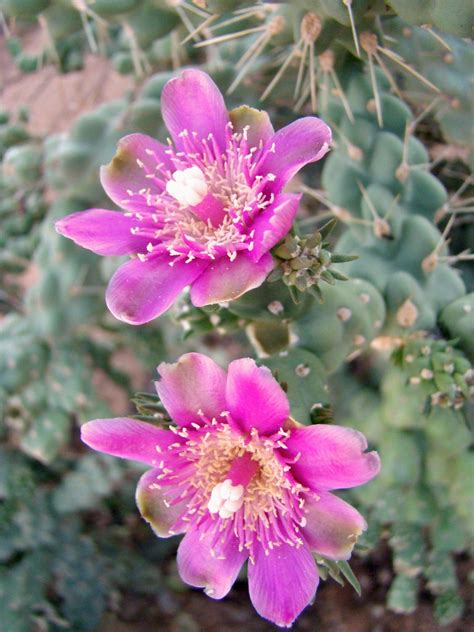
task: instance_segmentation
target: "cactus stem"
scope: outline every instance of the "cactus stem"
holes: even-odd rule
[[[55,45],[54,41],[52,37],[46,20],[43,15],[38,15],[38,21],[40,28],[44,33],[49,46],[51,49],[54,60],[57,65],[60,66],[60,58]]]
[[[381,68],[389,82],[393,92],[401,99],[403,100],[403,97],[394,79],[392,74],[386,65],[384,61],[377,51],[374,54],[374,56],[380,68]]]
[[[261,33],[267,31],[267,25],[261,25],[263,26],[254,27],[218,36],[214,37],[198,43],[194,47],[198,48],[220,43],[247,36],[254,33]]]
[[[284,62],[279,69],[265,90],[262,94],[260,98],[261,101],[265,100],[270,94],[275,86],[277,85],[287,68],[293,59],[300,51],[299,49],[303,41],[301,38],[294,46]]]
[[[263,19],[265,15],[265,11],[270,10],[270,7],[254,7],[250,10],[246,9],[245,10],[235,11],[236,16],[232,18],[223,21],[213,26],[212,31],[216,31],[216,30],[230,26],[240,21],[246,20],[254,16],[259,17]]]
[[[3,33],[5,37],[5,39],[7,39],[11,37],[11,33],[4,15],[3,11],[0,10],[0,25]]]
[[[333,67],[329,72],[334,83],[336,88],[335,93],[340,99],[343,105],[345,112],[351,123],[355,122],[354,116],[348,99],[344,91],[337,75]]]
[[[361,35],[361,46],[367,54],[368,64],[371,83],[374,96],[375,108],[379,127],[383,127],[383,121],[380,97],[376,79],[374,63],[374,58],[377,51],[377,39],[374,34],[367,32],[363,32]]]
[[[249,70],[255,60],[263,51],[273,36],[279,33],[283,29],[285,21],[282,16],[276,16],[264,27],[264,32],[259,36],[242,57],[236,65],[236,67],[241,69],[228,89],[226,93],[230,94],[235,90]],[[262,27],[257,27],[261,30]]]
[[[428,256],[424,258],[421,265],[423,270],[428,273],[433,271],[436,267],[440,260],[439,253],[443,247],[447,244],[447,237],[454,223],[455,217],[454,213],[450,218],[445,227],[443,231],[437,244],[432,252]]]
[[[451,52],[453,52],[453,50],[449,44],[442,38],[440,34],[435,31],[431,28],[431,25],[425,24],[426,25],[421,25],[421,29],[422,28],[427,32],[446,49]]]
[[[418,125],[426,116],[429,113],[439,105],[441,101],[442,97],[438,96],[427,105],[420,113],[409,125],[409,133],[413,133]]]
[[[133,30],[126,22],[122,22],[123,31],[129,44],[135,73],[139,78],[151,69],[147,60],[143,52],[140,48]]]
[[[374,225],[372,221],[360,218],[353,217],[348,210],[337,206],[333,204],[319,191],[311,188],[305,185],[302,185],[301,190],[322,203],[329,208],[332,215],[341,221],[348,224],[352,223],[356,224],[369,226]]]
[[[342,0],[348,11],[349,15],[354,44],[356,49],[357,55],[360,59],[360,48],[358,36],[356,27],[352,10],[352,0]]]
[[[218,17],[217,15],[210,15],[200,24],[181,41],[180,44],[183,45],[192,39],[196,41],[196,37],[200,36],[201,32],[208,27],[211,23],[215,21]]]
[[[184,10],[183,6],[189,9],[192,8],[184,3],[180,3],[175,5],[175,10],[182,22],[186,29],[187,29],[190,36],[194,41],[198,43],[201,41],[198,33],[193,35],[196,29],[193,23]]]
[[[303,80],[304,68],[305,61],[309,44],[307,41],[304,41],[303,49],[298,70],[297,79],[293,97],[296,101],[300,92]]]
[[[98,46],[96,41],[92,30],[86,15],[85,11],[79,10],[80,17],[84,30],[89,47],[92,53],[96,54],[98,51]]]
[[[311,100],[311,107],[313,112],[317,111],[316,83],[315,71],[314,50],[314,42],[311,42],[309,46],[309,80]]]
[[[401,67],[407,72],[411,74],[420,81],[436,92],[440,94],[441,90],[417,71],[410,65],[399,55],[395,53],[391,50],[387,48],[377,45],[377,50],[386,56]]]
[[[397,200],[397,198],[395,198],[384,217],[380,217],[365,187],[359,180],[358,185],[370,211],[373,216],[373,230],[375,235],[380,238],[389,236],[391,233],[390,225],[388,223],[387,218],[392,211]]]
[[[194,5],[189,5],[183,0],[172,0],[174,1],[169,3],[174,5],[176,9],[181,8],[186,9],[192,13],[200,17],[205,18],[209,17],[209,12],[206,11]]]

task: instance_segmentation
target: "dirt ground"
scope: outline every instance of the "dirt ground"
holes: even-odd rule
[[[410,615],[398,615],[385,609],[385,598],[392,576],[389,556],[384,549],[368,561],[354,560],[353,567],[362,585],[363,593],[360,599],[350,586],[341,587],[332,581],[322,582],[315,604],[306,609],[293,628],[297,632],[429,632],[465,632],[474,631],[474,597],[472,587],[467,578],[469,571],[474,572],[474,566],[465,559],[458,560],[459,579],[466,602],[466,608],[462,620],[448,626],[440,627],[433,618],[430,595],[423,591],[418,609]],[[12,64],[3,42],[0,37],[0,91],[0,107],[15,111],[20,105],[27,105],[30,114],[29,127],[31,132],[40,135],[66,131],[78,115],[93,109],[102,101],[118,98],[133,85],[133,79],[116,74],[105,60],[88,57],[85,70],[60,76],[52,66],[30,75],[22,75]],[[227,598],[221,601],[214,601],[206,597],[199,591],[188,591],[180,594],[173,591],[157,594],[156,598],[142,598],[130,591],[121,602],[117,614],[107,614],[99,632],[235,632],[243,630],[247,632],[269,632],[278,629],[258,617],[250,605],[246,584],[242,583],[235,587]],[[33,31],[27,36],[29,51],[38,46],[41,35]]]
[[[459,579],[466,605],[462,620],[447,626],[439,626],[433,616],[431,599],[428,593],[422,592],[417,610],[410,615],[401,615],[388,611],[384,605],[388,587],[392,579],[388,552],[382,549],[369,560],[353,559],[351,564],[362,585],[362,596],[358,597],[354,590],[349,586],[342,587],[331,580],[321,582],[315,603],[304,611],[292,628],[296,632],[467,632],[474,630],[474,595],[467,576],[474,566],[465,559],[458,559]],[[234,587],[227,598],[221,601],[213,601],[197,590],[181,594],[166,592],[158,594],[153,601],[138,598],[132,594],[125,596],[118,615],[107,615],[99,632],[242,632],[276,632],[279,628],[261,619],[252,608],[247,593],[247,587],[243,581]]]

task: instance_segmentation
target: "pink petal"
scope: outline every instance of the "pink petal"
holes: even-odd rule
[[[226,126],[229,120],[224,100],[217,86],[207,74],[197,69],[184,70],[178,77],[170,80],[163,89],[161,98],[162,116],[175,144],[179,148],[183,147],[180,133],[187,130],[190,139],[195,131],[199,140],[206,138],[212,133],[219,146],[223,149],[226,144]]]
[[[109,419],[99,419],[88,422],[81,427],[81,440],[95,450],[126,459],[138,461],[155,466],[161,461],[161,453],[177,440],[175,435],[170,431],[161,429],[145,422],[128,418],[113,418]]]
[[[166,170],[175,171],[175,167],[166,153],[166,146],[149,136],[137,133],[125,136],[119,141],[116,154],[110,163],[102,167],[100,173],[102,185],[108,196],[120,207],[126,210],[135,211],[145,210],[150,212],[150,207],[145,196],[138,191],[149,190],[154,195],[161,193],[164,189],[165,185],[162,178],[156,168],[161,163]],[[155,174],[154,178],[148,178],[146,174]]]
[[[288,417],[290,412],[288,398],[283,390],[267,367],[258,367],[253,359],[243,358],[231,362],[228,368],[228,372],[226,392],[227,405],[234,421],[244,430],[248,432],[253,428],[257,429],[260,434],[267,435],[277,431]]]
[[[252,226],[255,231],[254,241],[255,245],[250,256],[256,261],[260,260],[263,254],[267,252],[288,234],[292,227],[301,197],[301,195],[285,193],[276,196],[275,203],[266,209],[257,217]]]
[[[208,419],[218,418],[221,412],[227,410],[225,396],[226,372],[210,358],[198,353],[189,353],[180,357],[177,363],[171,364],[163,363],[159,365],[158,371],[162,379],[156,383],[156,388],[162,402],[174,421],[183,425],[199,421],[198,410],[202,412]]]
[[[247,550],[239,551],[239,542],[232,532],[228,533],[225,538],[219,539],[219,550],[213,550],[209,536],[203,537],[201,533],[194,528],[187,532],[178,549],[177,558],[178,571],[183,581],[191,586],[203,588],[207,595],[215,599],[221,599],[228,593],[234,583],[243,564],[249,555]]]
[[[307,524],[302,530],[306,542],[311,550],[329,558],[339,560],[349,559],[357,539],[366,528],[366,523],[362,515],[353,507],[341,499],[328,492],[319,492],[315,497],[308,494],[304,507],[306,515]]]
[[[148,322],[159,316],[171,307],[177,296],[184,288],[195,280],[205,269],[209,265],[207,261],[197,259],[187,264],[182,261],[176,261],[172,268],[169,264],[172,259],[166,255],[155,259],[142,261],[138,259],[133,259],[120,266],[111,279],[106,292],[106,302],[109,309],[116,318],[125,322],[136,325]]]
[[[147,471],[143,474],[139,481],[136,492],[136,502],[142,516],[150,525],[157,536],[165,538],[184,532],[185,528],[181,528],[170,531],[180,517],[186,510],[186,501],[179,503],[170,505],[166,499],[170,497],[163,489],[159,487],[159,479],[156,478],[162,473],[162,469],[155,469]]]
[[[190,295],[192,303],[199,307],[212,304],[234,300],[246,292],[260,286],[264,281],[274,265],[273,259],[270,254],[263,255],[258,262],[254,262],[247,254],[238,254],[233,262],[228,257],[224,256],[212,263],[208,268],[192,285]]]
[[[305,545],[298,548],[283,543],[279,546],[274,548],[267,556],[262,548],[258,547],[254,565],[249,562],[248,571],[249,591],[251,600],[257,612],[263,617],[282,627],[290,627],[302,610],[314,600],[319,581],[316,563],[309,550]]]
[[[85,211],[73,213],[56,222],[55,227],[58,233],[73,240],[77,244],[92,251],[97,254],[107,256],[123,255],[141,252],[146,252],[146,247],[149,239],[131,234],[131,228],[136,225],[136,221],[120,212],[101,209],[90,209]]]
[[[281,129],[268,141],[265,149],[267,150],[257,167],[257,173],[265,176],[269,173],[275,174],[276,178],[272,185],[272,189],[279,190],[305,165],[321,159],[329,150],[332,137],[330,128],[320,119],[313,117],[306,117],[297,120]],[[274,152],[270,150],[274,143]]]
[[[301,454],[296,462],[292,466],[292,473],[302,484],[316,491],[343,488],[349,488],[364,484],[376,476],[380,469],[380,459],[376,452],[364,452],[367,447],[367,442],[364,436],[358,431],[340,426],[320,424],[293,430],[286,442],[285,456]]]

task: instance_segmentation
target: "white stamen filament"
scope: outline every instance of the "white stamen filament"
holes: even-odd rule
[[[199,167],[194,166],[187,169],[175,171],[172,175],[172,179],[167,182],[166,187],[167,192],[182,205],[187,206],[195,206],[201,202],[208,193],[208,188],[204,174]]]
[[[229,518],[240,509],[243,503],[244,487],[240,485],[233,486],[230,479],[226,479],[225,481],[216,485],[212,490],[210,499],[208,503],[208,510],[213,514],[218,513],[220,518],[224,519]]]

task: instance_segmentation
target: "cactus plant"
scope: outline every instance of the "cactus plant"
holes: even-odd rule
[[[33,73],[50,64],[63,74],[82,69],[86,55],[107,57],[118,71],[135,75],[131,91],[80,116],[67,132],[40,137],[32,129],[25,109],[0,113],[0,313],[0,562],[0,601],[8,630],[51,629],[97,630],[106,609],[128,590],[129,576],[137,592],[154,596],[169,568],[157,569],[173,545],[156,544],[135,522],[132,483],[140,468],[85,452],[78,444],[78,424],[108,414],[118,391],[122,398],[147,387],[153,365],[190,349],[211,352],[221,364],[242,355],[257,355],[259,366],[268,368],[291,405],[291,424],[343,424],[360,430],[382,457],[382,474],[367,486],[345,493],[369,521],[355,551],[366,558],[385,540],[390,551],[394,576],[387,594],[387,606],[396,613],[416,612],[421,588],[431,595],[432,609],[441,626],[464,615],[455,554],[472,550],[472,439],[470,434],[474,347],[471,238],[472,188],[472,93],[469,80],[472,64],[472,4],[466,0],[421,1],[307,0],[250,3],[225,0],[0,0],[6,43],[14,64],[22,72]],[[207,72],[224,93],[229,107],[249,106],[230,115],[243,126],[256,124],[254,108],[266,108],[277,129],[315,112],[333,129],[333,147],[322,165],[311,165],[290,184],[289,195],[304,193],[298,216],[290,231],[268,247],[273,269],[264,284],[230,301],[195,306],[185,290],[165,318],[135,329],[119,323],[106,312],[103,301],[104,286],[122,260],[101,261],[55,233],[53,223],[70,214],[106,204],[98,169],[113,158],[119,138],[136,132],[160,139],[166,134],[161,114],[163,86],[184,66]],[[159,398],[139,392],[136,419],[169,429],[171,422]],[[347,564],[317,555],[319,576],[348,582],[360,589]],[[45,42],[32,54],[24,33],[34,24]],[[134,355],[148,374],[137,384],[138,364],[129,370]],[[100,396],[107,389],[113,390],[107,405]],[[164,594],[176,580],[169,576]]]

